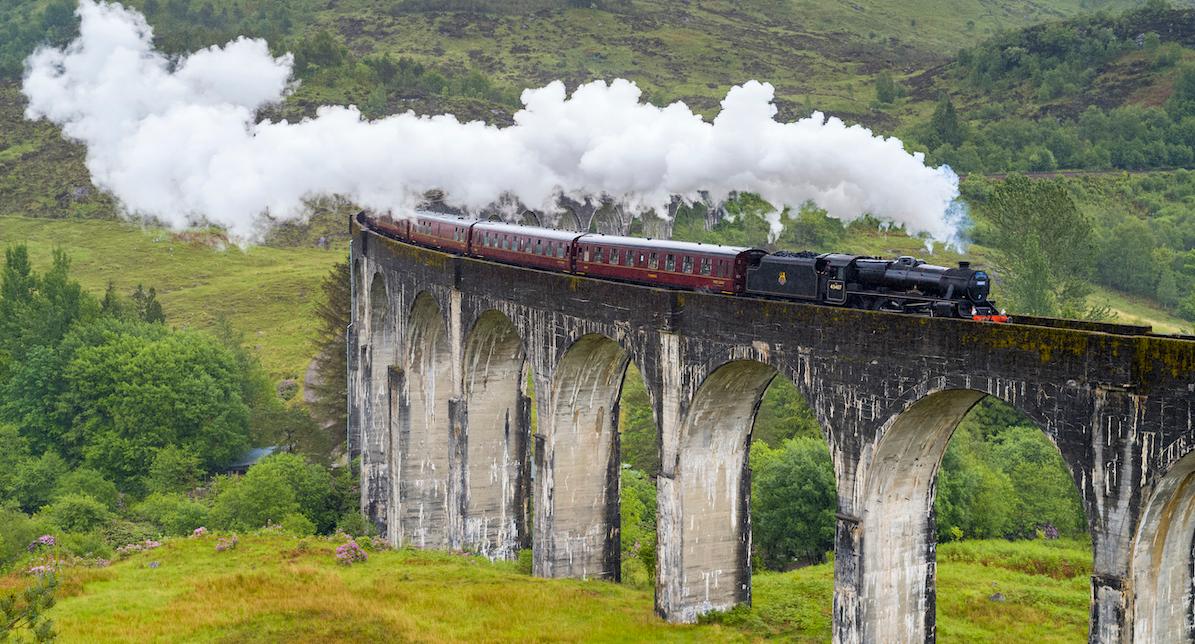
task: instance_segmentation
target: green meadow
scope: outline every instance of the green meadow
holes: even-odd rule
[[[652,589],[600,581],[550,580],[532,577],[516,562],[493,562],[471,555],[407,550],[371,551],[367,562],[339,566],[333,553],[344,537],[298,539],[269,532],[241,537],[238,548],[217,553],[215,535],[169,540],[159,549],[143,552],[103,568],[69,567],[63,570],[59,604],[51,612],[62,642],[254,641],[323,642],[379,640],[429,642],[468,641],[829,641],[833,582],[832,564],[754,575],[754,605],[706,617],[697,625],[669,625],[653,614]],[[1091,561],[1089,544],[1065,540],[1025,542],[978,541],[944,544],[938,550],[938,636],[943,642],[1082,641],[1086,634]],[[0,590],[29,583],[29,576],[13,574],[0,579]]]

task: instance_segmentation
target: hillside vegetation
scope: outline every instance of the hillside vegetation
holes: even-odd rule
[[[204,232],[178,233],[116,221],[60,220],[6,216],[0,218],[0,245],[16,242],[28,243],[33,264],[41,269],[49,265],[53,249],[66,250],[73,260],[72,276],[89,292],[101,295],[111,281],[121,293],[130,291],[139,284],[155,288],[172,326],[211,330],[222,317],[247,336],[246,342],[274,378],[301,378],[314,351],[312,341],[316,323],[312,312],[317,300],[320,280],[342,256],[343,246],[328,250],[255,246],[242,249],[226,241],[220,233]]]
[[[367,561],[338,566],[334,551],[344,537],[298,539],[269,532],[240,537],[238,546],[217,552],[217,535],[177,539],[103,567],[86,561],[63,569],[59,604],[51,612],[62,641],[232,641],[250,638],[259,641],[358,641],[396,638],[410,641],[749,641],[765,637],[795,641],[829,640],[832,596],[832,563],[784,573],[761,573],[754,577],[754,605],[707,618],[697,626],[668,625],[653,614],[651,590],[604,582],[532,578],[516,563],[494,563],[472,556],[430,552],[375,550],[366,539]],[[1038,641],[1055,642],[1083,640],[1086,630],[1090,567],[1087,543],[1041,542],[1010,547],[1001,541],[946,544],[939,549],[939,614],[939,637],[946,642]],[[0,593],[30,583],[27,575],[0,576]]]

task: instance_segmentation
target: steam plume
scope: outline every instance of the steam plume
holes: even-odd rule
[[[663,108],[642,102],[637,85],[625,80],[584,84],[569,96],[560,81],[522,92],[523,107],[508,128],[461,122],[451,115],[419,116],[409,112],[370,122],[354,107],[327,106],[299,123],[256,121],[259,108],[282,101],[291,88],[292,56],[272,57],[264,41],[243,38],[172,61],[152,48],[152,31],[141,14],[117,4],[80,0],[81,36],[63,49],[42,48],[28,59],[23,91],[29,100],[27,119],[44,118],[61,125],[66,136],[87,145],[87,166],[96,185],[113,193],[130,212],[181,227],[203,221],[223,225],[235,236],[248,240],[260,233],[264,213],[281,220],[302,217],[305,198],[341,194],[368,208],[403,210],[432,188],[445,191],[448,203],[474,211],[510,195],[532,208],[550,209],[562,194],[580,200],[610,197],[637,213],[651,208],[663,213],[673,194],[695,200],[703,189],[717,202],[733,191],[753,191],[777,207],[816,203],[834,217],[849,221],[867,212],[947,242],[956,238],[955,226],[946,212],[958,193],[955,173],[925,166],[922,155],[905,153],[900,142],[819,114],[791,123],[776,122],[772,85],[752,81],[730,89],[712,123],[704,120],[679,101]]]

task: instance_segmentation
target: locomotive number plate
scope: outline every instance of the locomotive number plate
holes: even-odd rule
[[[827,284],[827,293],[826,300],[834,302],[841,302],[845,301],[845,285],[843,281],[839,280],[830,280]]]

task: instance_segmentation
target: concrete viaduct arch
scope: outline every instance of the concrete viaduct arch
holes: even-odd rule
[[[657,611],[671,621],[692,621],[701,613],[750,600],[748,440],[761,394],[774,377],[790,378],[812,406],[825,433],[835,469],[839,499],[835,565],[834,639],[843,642],[934,640],[934,480],[946,443],[963,414],[986,395],[999,397],[1035,420],[1058,447],[1081,494],[1093,542],[1091,641],[1191,640],[1195,472],[1195,341],[1153,336],[1131,327],[1035,320],[1013,325],[989,325],[705,294],[675,292],[524,269],[443,254],[383,239],[353,226],[354,319],[349,333],[350,441],[362,461],[362,508],[396,542],[478,550],[504,559],[531,541],[536,575],[617,578],[619,567],[617,401],[627,363],[633,361],[643,374],[659,430]],[[528,369],[534,381],[539,430],[530,436],[530,401],[520,385]],[[526,518],[534,467],[534,522]]]

